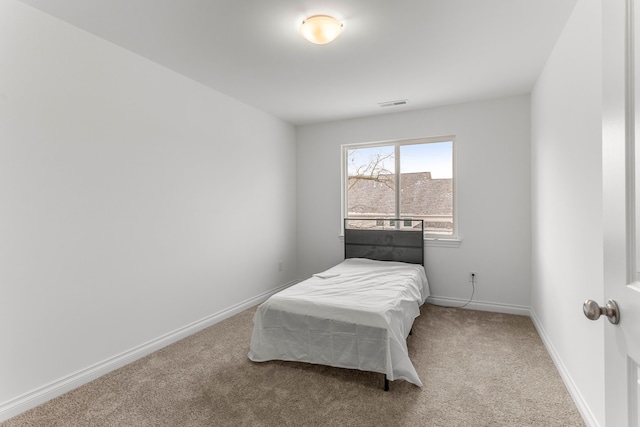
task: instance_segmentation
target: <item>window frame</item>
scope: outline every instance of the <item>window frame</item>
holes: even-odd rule
[[[343,144],[341,146],[341,216],[340,220],[341,226],[341,236],[344,236],[344,218],[347,218],[348,174],[348,159],[347,152],[352,149],[388,146],[394,147],[395,153],[395,174],[398,187],[400,184],[400,146],[413,145],[448,142],[452,142],[452,204],[453,208],[452,221],[452,225],[453,229],[451,234],[447,235],[425,232],[424,237],[426,241],[431,241],[441,246],[449,246],[448,242],[459,246],[458,221],[457,190],[456,143],[455,135],[445,135],[445,136],[392,140],[381,141]],[[396,191],[395,209],[398,214],[400,203],[400,193]]]

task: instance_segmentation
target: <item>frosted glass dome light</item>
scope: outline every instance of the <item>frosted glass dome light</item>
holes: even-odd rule
[[[326,15],[316,15],[308,18],[303,21],[300,30],[301,34],[310,42],[316,44],[325,44],[331,42],[341,34],[343,26],[341,22],[334,18]]]

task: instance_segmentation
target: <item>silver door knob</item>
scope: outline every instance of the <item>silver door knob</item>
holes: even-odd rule
[[[590,300],[586,300],[583,305],[583,311],[586,317],[592,320],[597,320],[601,315],[605,315],[609,319],[610,323],[614,324],[618,324],[620,320],[620,314],[619,309],[617,303],[613,300],[608,300],[606,307],[600,307],[596,301]]]

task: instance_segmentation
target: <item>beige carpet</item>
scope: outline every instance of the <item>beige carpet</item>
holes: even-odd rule
[[[585,426],[529,318],[518,316],[459,309],[442,308],[425,304],[408,341],[410,356],[425,387],[420,388],[403,381],[392,382],[389,393],[382,390],[383,375],[290,362],[253,363],[247,359],[254,309],[250,309],[51,401],[1,424],[2,427],[25,426],[406,426]]]

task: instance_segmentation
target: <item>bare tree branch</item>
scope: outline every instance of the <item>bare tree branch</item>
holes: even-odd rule
[[[395,189],[395,185],[393,179],[395,175],[389,170],[384,167],[384,162],[387,160],[392,160],[394,157],[394,153],[393,152],[386,154],[376,154],[370,158],[369,163],[358,166],[355,171],[355,174],[349,176],[349,184],[348,189],[352,188],[360,181],[372,181],[379,182],[391,189]]]

